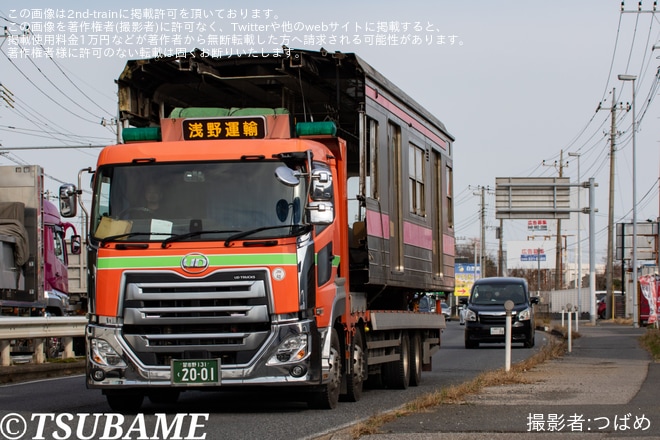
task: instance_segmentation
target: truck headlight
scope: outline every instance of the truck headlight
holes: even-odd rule
[[[268,363],[270,365],[301,361],[307,357],[309,353],[308,346],[308,335],[305,333],[300,334],[289,337],[282,342],[277,349],[276,353],[271,358]]]
[[[471,309],[467,309],[465,315],[465,321],[477,321],[477,317],[476,313],[472,310]]]
[[[94,362],[101,365],[111,367],[126,367],[126,365],[119,354],[114,350],[108,342],[102,339],[93,338],[90,342],[91,356]]]
[[[518,313],[518,321],[526,321],[531,319],[531,312],[532,314],[531,308],[527,308]]]

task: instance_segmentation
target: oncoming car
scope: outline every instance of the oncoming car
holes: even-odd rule
[[[439,303],[441,304],[441,311],[444,316],[446,321],[451,321],[451,310],[449,306],[446,302],[442,301],[444,302]]]
[[[512,342],[522,342],[527,349],[533,347],[535,343],[535,328],[533,304],[538,304],[538,297],[530,297],[527,281],[521,278],[506,277],[480,278],[473,285],[465,313],[465,348],[477,348],[480,343],[500,343],[505,342],[505,335],[506,313],[504,305],[507,300],[511,300],[514,304],[512,312]]]

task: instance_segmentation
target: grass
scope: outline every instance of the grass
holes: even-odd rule
[[[85,359],[85,357],[73,357],[71,358],[50,358],[46,360],[49,363],[75,363]]]
[[[642,345],[651,355],[654,361],[660,361],[660,329],[654,328],[648,328],[646,332],[640,339]]]

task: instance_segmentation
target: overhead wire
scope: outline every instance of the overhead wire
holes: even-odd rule
[[[19,96],[15,96],[15,106],[14,111],[21,116],[26,121],[36,127],[36,132],[46,134],[47,136],[40,135],[35,133],[30,135],[41,137],[50,137],[64,144],[70,144],[72,139],[79,139],[77,142],[84,145],[90,145],[89,139],[109,140],[107,137],[85,136],[73,132],[52,121],[24,101]],[[30,130],[25,128],[21,128],[14,126],[11,127],[4,125],[5,131],[13,130],[15,133],[20,131],[26,134],[30,134]],[[44,127],[48,128],[53,131],[45,131]]]
[[[26,52],[25,57],[30,63],[37,71],[49,84],[69,101],[77,107],[92,116],[98,117],[97,115],[85,108],[80,103],[73,99],[70,95],[66,93],[46,75],[43,71]],[[21,43],[16,43],[19,48],[25,53],[25,49],[19,44]],[[98,119],[101,120],[101,118]]]
[[[97,101],[93,99],[89,96],[67,75],[59,64],[54,60],[50,54],[43,45],[39,42],[39,46],[43,49],[48,58],[62,74],[73,87],[83,96],[99,109],[105,113],[112,118],[113,114],[109,112],[103,107],[99,105]],[[32,33],[31,29],[29,32]]]
[[[14,68],[37,90],[49,100],[68,113],[86,122],[89,122],[94,124],[98,124],[98,121],[91,120],[84,117],[76,113],[64,106],[62,104],[52,97],[41,88],[27,75],[23,72],[5,52],[0,46],[0,51]]]
[[[606,137],[595,139],[598,133],[602,131],[610,116],[606,116],[588,138],[580,144],[576,151],[587,158],[591,156],[592,160],[588,161],[586,171],[587,175],[595,176],[599,175],[605,170],[610,158],[610,134],[606,133]],[[605,97],[609,92],[609,86],[621,40],[621,35],[623,23],[623,14],[620,14],[617,26],[616,36],[606,83],[601,102],[605,102]],[[636,122],[641,122],[650,107],[658,92],[660,73],[659,69],[650,88]],[[579,141],[588,131],[595,121],[601,105],[590,118],[588,123],[573,137],[563,150],[572,150]],[[626,72],[631,65],[633,53],[638,39],[637,35],[640,24],[639,14],[637,14],[633,32],[633,36],[626,63]],[[546,176],[550,173],[551,167],[543,169],[543,163],[537,164],[530,176]],[[649,51],[645,51],[639,78],[643,79],[650,63],[651,57],[647,56]],[[615,152],[619,151],[627,146],[631,136],[627,135],[617,141]],[[648,200],[649,193],[658,192],[657,184],[655,184],[639,202]],[[627,115],[622,111],[617,117],[617,126]],[[647,43],[651,38],[653,23],[650,23],[647,35]],[[546,160],[546,164],[558,161],[558,154]],[[607,235],[607,227],[596,235]],[[642,82],[638,81],[637,86],[641,86]],[[604,217],[603,213],[596,216]],[[580,174],[585,175],[584,170]],[[653,18],[657,21],[654,13]],[[647,44],[647,48],[651,45]]]
[[[67,81],[84,97],[93,105],[112,118],[113,114],[109,112],[103,107],[96,100],[92,98],[80,88],[78,84],[70,78],[70,77],[58,63],[52,57],[50,51],[46,49],[38,38],[34,38],[33,40],[42,50],[44,55],[48,58]],[[26,56],[39,72],[43,74],[39,68],[34,62],[31,57],[27,56],[27,53],[20,43],[16,42],[18,46],[26,55]],[[22,25],[6,17],[4,13],[0,17],[2,20],[15,25],[20,26]],[[31,28],[25,29],[26,35],[34,35]],[[77,105],[85,110],[89,113],[95,116],[97,116],[82,107],[76,102],[73,103]],[[68,95],[64,95],[68,98]]]

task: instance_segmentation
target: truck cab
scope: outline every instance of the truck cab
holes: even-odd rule
[[[68,252],[65,242],[66,233],[71,232],[71,252],[80,252],[80,239],[73,224],[62,221],[56,206],[44,198],[43,181],[44,177],[42,167],[35,165],[28,166],[0,166],[0,244],[2,248],[2,257],[0,261],[0,309],[3,315],[19,316],[48,315],[65,315],[69,312],[68,291]]]

